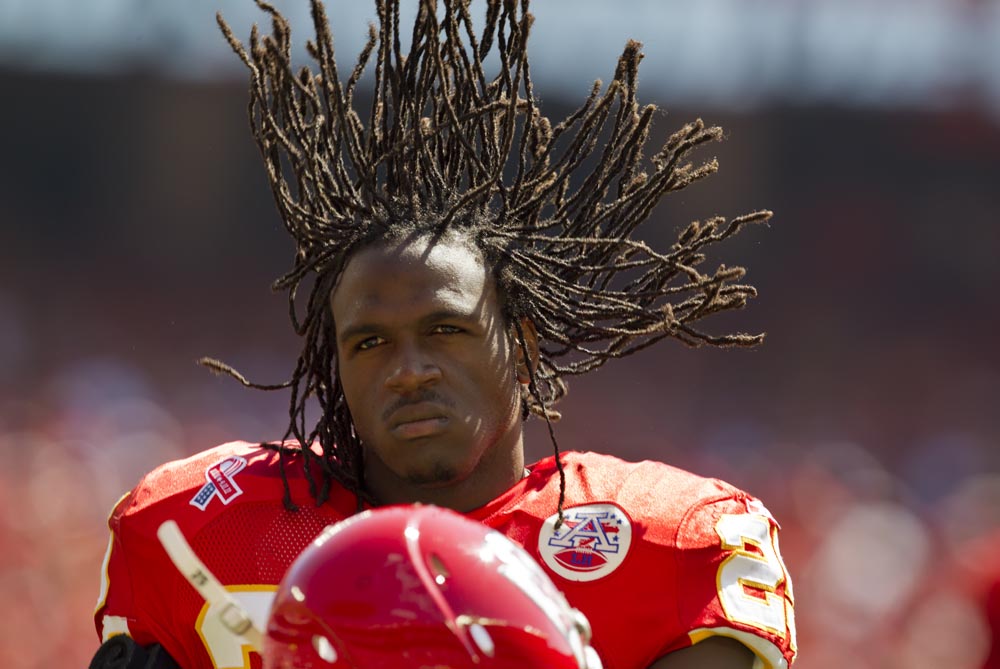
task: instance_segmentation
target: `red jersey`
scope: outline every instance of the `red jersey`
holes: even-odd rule
[[[792,587],[778,550],[776,522],[759,501],[732,486],[655,462],[628,463],[604,454],[563,453],[567,482],[564,523],[556,530],[559,478],[553,457],[535,463],[527,476],[489,504],[467,514],[513,539],[535,557],[572,605],[582,611],[592,623],[594,645],[607,669],[645,669],[663,655],[717,634],[736,638],[752,649],[766,668],[788,666],[795,655]],[[109,521],[111,535],[95,622],[102,639],[124,632],[143,645],[159,642],[184,669],[257,668],[261,659],[223,627],[209,607],[176,570],[155,536],[162,521],[175,520],[200,558],[264,629],[271,600],[286,568],[324,527],[356,513],[357,497],[335,483],[325,504],[314,506],[300,457],[286,457],[286,475],[299,512],[285,510],[278,453],[238,441],[157,468],[117,505]]]

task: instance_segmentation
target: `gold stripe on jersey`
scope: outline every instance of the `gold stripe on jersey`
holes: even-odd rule
[[[108,546],[102,562],[101,573],[100,591],[94,611],[94,616],[105,605],[110,586],[109,568],[112,549],[114,544],[115,536],[114,532],[110,531]],[[118,506],[130,493],[126,491],[114,504],[108,516],[108,523],[110,523],[111,518]]]
[[[250,653],[256,650],[242,638],[230,632],[216,615],[209,616],[212,605],[207,601],[202,607],[195,622],[195,629],[214,667],[218,669],[250,669]],[[223,586],[238,601],[259,629],[265,629],[270,606],[277,590],[277,584],[240,584]]]
[[[715,627],[711,628],[701,628],[690,631],[688,635],[693,645],[711,637],[718,636],[731,638],[738,641],[751,650],[756,657],[752,669],[788,669],[788,664],[779,648],[768,640],[755,634],[727,627]]]

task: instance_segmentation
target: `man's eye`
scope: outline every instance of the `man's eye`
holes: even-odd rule
[[[463,331],[462,329],[456,326],[448,325],[438,325],[433,328],[432,332],[436,334],[454,334],[459,333]]]
[[[355,350],[362,351],[368,350],[380,344],[384,341],[381,337],[373,336],[362,340],[355,346]]]

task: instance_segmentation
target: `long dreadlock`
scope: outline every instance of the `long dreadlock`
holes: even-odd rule
[[[527,353],[520,318],[530,318],[541,339],[538,366],[531,371],[524,409],[547,420],[560,475],[559,520],[565,497],[565,477],[551,423],[559,415],[551,408],[566,392],[565,376],[581,374],[670,337],[692,346],[749,346],[761,342],[763,334],[710,335],[694,325],[715,312],[741,308],[757,291],[737,282],[746,272],[739,266],[701,272],[705,247],[734,235],[747,224],[767,221],[770,211],[690,223],[667,251],[657,251],[630,236],[662,197],[717,171],[715,159],[696,165],[686,161],[695,147],[721,138],[722,130],[697,120],[685,125],[648,159],[644,153],[656,107],[635,100],[641,44],[628,41],[609,86],[597,81],[581,107],[554,127],[537,109],[526,46],[532,23],[527,0],[488,0],[483,30],[475,32],[467,0],[421,0],[408,53],[401,50],[399,0],[376,0],[378,26],[370,25],[368,40],[345,82],[338,69],[328,20],[321,0],[310,0],[316,37],[305,45],[318,70],[292,68],[290,26],[274,6],[255,0],[271,18],[272,34],[261,37],[255,24],[246,49],[220,15],[217,20],[228,42],[250,71],[249,117],[279,212],[297,247],[293,268],[273,285],[287,292],[291,322],[305,343],[289,381],[275,386],[256,385],[217,359],[201,362],[258,389],[291,389],[289,425],[283,441],[295,437],[297,448],[280,447],[282,468],[287,450],[302,451],[313,498],[322,504],[334,479],[365,499],[361,448],[338,375],[336,349],[328,297],[346,263],[358,249],[416,227],[439,235],[455,231],[473,242],[494,272],[506,317],[517,331],[517,344]],[[366,122],[362,121],[353,96],[370,59],[375,58],[374,94]],[[305,419],[308,397],[315,395],[323,413],[310,429]],[[302,319],[295,306],[300,287],[312,282]],[[499,63],[495,74],[488,76],[486,62],[495,45]],[[318,441],[324,456],[318,457],[308,446]],[[286,479],[285,504],[294,509]],[[320,466],[319,487],[309,470]]]

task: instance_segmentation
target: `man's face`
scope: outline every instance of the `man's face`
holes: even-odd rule
[[[356,429],[364,445],[369,482],[384,487],[398,484],[410,490],[439,489],[481,479],[486,486],[496,476],[484,470],[504,467],[509,449],[521,450],[520,393],[515,351],[499,306],[495,285],[480,255],[457,240],[447,238],[433,243],[424,237],[365,248],[351,258],[331,295],[340,377]]]

